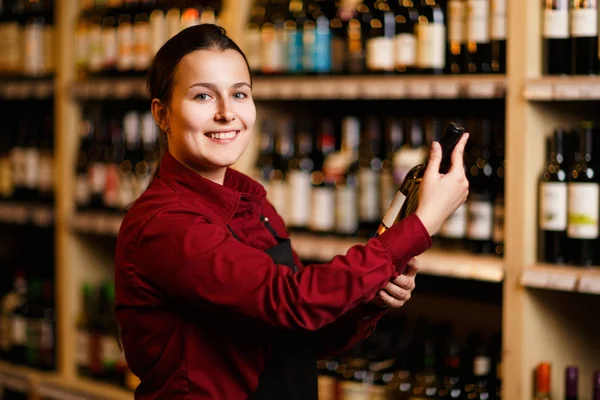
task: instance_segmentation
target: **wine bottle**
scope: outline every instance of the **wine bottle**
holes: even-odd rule
[[[262,184],[266,191],[269,192],[269,188],[268,188],[273,167],[273,163],[275,136],[275,121],[269,118],[262,121],[260,125],[259,144],[258,142],[259,152],[254,168],[253,177],[261,184]]]
[[[447,5],[448,15],[448,38],[447,57],[446,64],[448,73],[456,74],[463,73],[465,64],[464,59],[466,49],[465,26],[464,27],[466,9],[464,0],[449,0]]]
[[[342,133],[341,149],[339,153],[335,153],[328,158],[327,163],[327,170],[335,175],[335,200],[336,204],[335,211],[335,230],[337,235],[344,236],[356,236],[359,229],[358,204],[359,142],[360,144],[360,123],[359,119],[353,116],[348,116],[343,118],[341,127]]]
[[[491,47],[489,31],[489,16],[490,0],[467,0],[467,65],[466,72],[471,73],[491,73]]]
[[[333,122],[327,118],[320,122],[320,130],[314,155],[311,157],[315,163],[315,168],[311,176],[312,191],[311,206],[311,216],[309,222],[309,227],[310,231],[316,234],[328,234],[332,233],[335,227],[335,203],[334,176],[327,171],[326,164],[329,157],[335,150],[335,138]]]
[[[550,400],[550,393],[551,387],[550,383],[551,375],[551,364],[547,362],[542,362],[536,367],[535,394],[534,400]]]
[[[90,341],[89,322],[92,314],[92,310],[91,285],[88,283],[83,283],[81,287],[81,297],[80,310],[76,321],[77,329],[77,346],[76,359],[77,371],[80,376],[90,376]]]
[[[418,22],[419,13],[412,0],[398,0],[398,8],[396,12],[396,35],[394,40],[395,64],[395,68],[397,72],[406,73],[410,73],[415,72],[417,60],[417,39],[415,33],[415,27]]]
[[[266,0],[255,0],[251,10],[251,17],[249,22],[246,27],[245,34],[244,51],[247,56],[249,66],[252,72],[258,72],[262,70],[261,55],[261,28],[265,21],[266,13]]]
[[[569,37],[569,0],[546,0],[544,3],[543,26],[543,55],[544,59],[543,63],[544,73],[550,75],[554,75],[569,74],[571,63],[570,61],[571,53],[570,49],[571,41]]]
[[[347,47],[348,51],[347,56],[347,72],[351,74],[362,74],[365,70],[365,40],[362,25],[369,22],[367,21],[363,22],[363,15],[368,20],[368,7],[364,4],[357,5],[357,7],[348,23],[347,36]]]
[[[331,37],[330,18],[323,9],[320,9],[313,13],[316,28],[315,33],[314,60],[314,69],[317,74],[327,74],[331,72],[332,63],[331,60]]]
[[[491,48],[491,73],[506,73],[506,51],[507,29],[507,0],[491,0],[490,30]]]
[[[578,400],[578,368],[574,366],[568,366],[565,370],[565,400]]]
[[[598,46],[598,28],[597,24],[598,18],[598,12],[596,0],[573,0],[570,15],[571,43],[571,69],[573,74],[580,75],[596,75],[599,71]]]
[[[576,163],[572,166],[568,180],[568,227],[567,232],[569,239],[569,258],[572,263],[583,266],[594,265],[596,261],[595,256],[599,231],[598,226],[600,189],[599,178],[592,162],[593,156],[593,145],[594,125],[590,122],[584,122],[580,135],[580,152],[576,156]]]
[[[380,202],[379,196],[381,164],[380,154],[381,138],[381,126],[378,118],[374,116],[369,116],[366,120],[362,131],[359,155],[358,187],[359,191],[359,196],[358,200],[359,208],[359,233],[361,236],[368,237],[373,235],[377,228],[380,218],[379,208]]]
[[[283,0],[270,0],[266,8],[266,20],[261,29],[261,47],[262,53],[261,72],[264,74],[280,74],[284,72],[286,63],[285,58],[286,54],[284,38],[285,5]]]
[[[302,231],[307,229],[310,212],[311,187],[310,176],[314,169],[314,162],[310,157],[313,150],[312,127],[309,120],[300,120],[297,125],[295,153],[289,162],[288,180],[289,202],[289,225],[292,230]]]
[[[372,6],[373,14],[373,18],[369,27],[368,33],[366,53],[366,62],[368,71],[376,74],[387,73],[391,73],[395,70],[394,49],[394,42],[396,23],[394,14],[387,3],[379,2],[375,2]]]
[[[284,116],[277,122],[277,132],[275,138],[275,151],[273,159],[273,169],[271,173],[268,197],[270,201],[286,223],[289,221],[289,203],[288,194],[289,194],[287,182],[288,177],[289,163],[294,154],[294,122],[291,116]]]
[[[394,175],[394,158],[403,144],[404,136],[404,129],[402,121],[397,118],[387,118],[385,125],[385,133],[384,138],[385,142],[384,151],[385,152],[382,156],[381,191],[380,200],[381,200],[380,211],[380,215],[384,215],[388,208],[392,202],[398,186],[395,184]]]
[[[291,0],[289,3],[288,19],[284,22],[284,38],[286,50],[286,72],[290,74],[301,73],[303,69],[302,59],[303,55],[303,40],[302,29],[304,22],[307,18],[306,13],[306,9],[301,0]]]
[[[418,24],[416,26],[417,50],[417,67],[420,74],[440,74],[444,71],[446,60],[446,30],[444,16],[441,6],[434,0],[422,0],[418,8],[419,12]]]
[[[567,244],[567,174],[563,166],[564,142],[565,132],[561,129],[557,129],[552,137],[548,138],[547,143],[548,166],[540,178],[539,195],[540,260],[550,263],[563,264],[567,262],[566,256]]]
[[[376,236],[380,235],[392,226],[396,219],[402,219],[413,213],[416,209],[418,204],[418,190],[428,164],[424,163],[418,165],[411,169],[404,179],[400,188],[377,230]],[[442,150],[442,159],[440,165],[440,173],[446,173],[450,167],[452,152],[465,131],[464,128],[459,126],[454,123],[450,123],[446,127],[440,143]]]

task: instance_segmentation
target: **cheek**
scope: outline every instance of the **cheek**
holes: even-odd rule
[[[239,109],[237,114],[241,119],[244,124],[247,131],[252,131],[256,120],[256,110],[255,106],[253,102],[249,102],[246,104],[241,105]]]
[[[182,103],[180,108],[176,114],[180,127],[184,131],[194,131],[201,130],[211,118],[207,116],[211,114],[208,106],[203,106],[194,102],[186,101]]]

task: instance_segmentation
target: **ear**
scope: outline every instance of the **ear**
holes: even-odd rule
[[[170,125],[170,119],[169,110],[166,105],[162,104],[160,100],[156,98],[152,100],[151,107],[151,111],[155,121],[157,123],[160,130],[168,134],[168,128]]]

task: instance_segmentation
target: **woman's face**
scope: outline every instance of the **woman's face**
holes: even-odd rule
[[[175,72],[171,103],[167,113],[169,152],[179,161],[210,179],[222,180],[226,168],[236,162],[246,149],[251,137],[256,117],[256,109],[251,95],[250,76],[247,66],[241,54],[234,50],[228,49],[223,51],[217,50],[197,50],[186,55],[180,62]]]

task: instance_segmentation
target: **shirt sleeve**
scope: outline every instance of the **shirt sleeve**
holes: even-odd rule
[[[329,263],[309,265],[296,273],[284,266],[276,265],[265,252],[240,243],[225,228],[189,211],[174,208],[161,211],[146,224],[138,240],[133,270],[134,280],[141,291],[189,306],[199,307],[213,305],[254,318],[284,329],[315,331],[332,322],[359,304],[369,301],[392,278],[399,274],[395,266],[400,259],[404,263],[427,249],[431,243],[431,237],[422,235],[416,227],[419,219],[409,218],[397,224],[390,232],[370,241],[365,245],[354,246],[344,255],[337,256]]]

